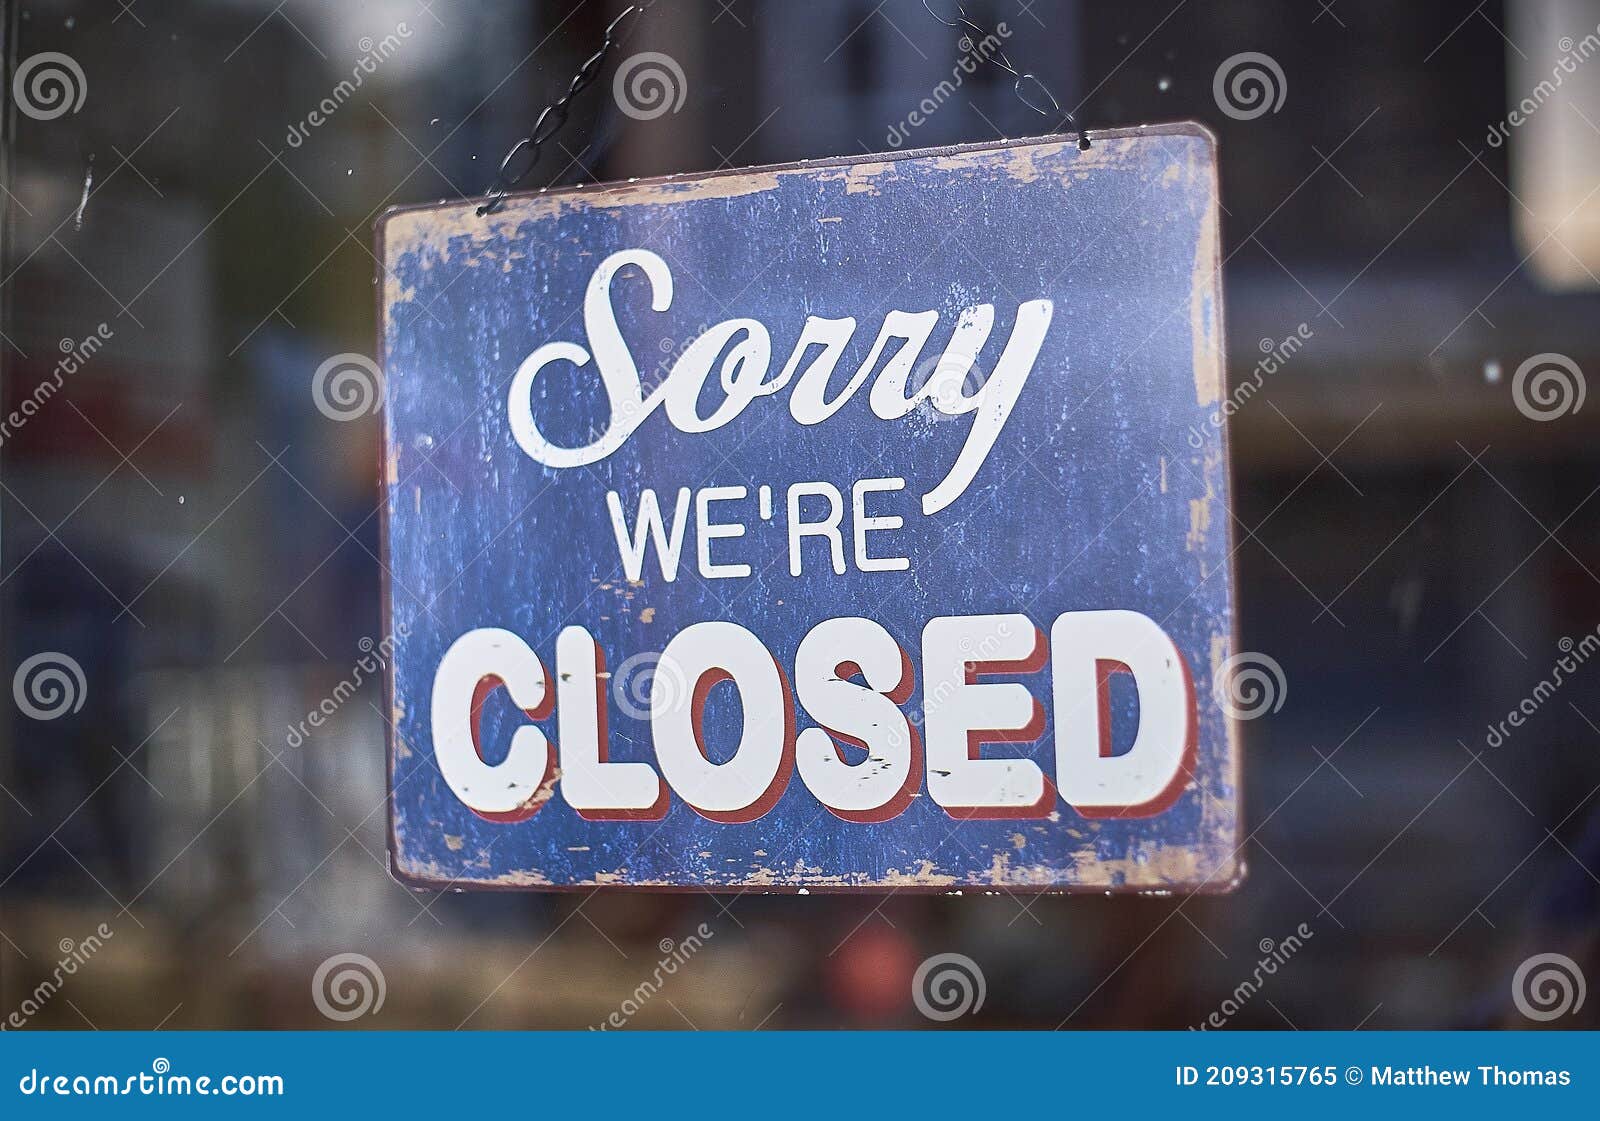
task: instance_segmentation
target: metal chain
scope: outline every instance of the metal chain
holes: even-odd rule
[[[594,82],[612,50],[631,30],[637,20],[659,0],[637,0],[618,15],[605,29],[603,43],[577,70],[564,94],[543,109],[529,134],[517,140],[502,159],[493,182],[476,212],[481,217],[496,212],[510,193],[530,174],[538,162],[542,146],[552,140],[568,120],[569,106],[574,97]]]
[[[528,177],[538,162],[543,144],[550,142],[567,122],[571,100],[594,82],[615,46],[629,33],[637,20],[660,0],[638,0],[622,11],[605,29],[602,45],[578,68],[565,93],[542,110],[529,134],[517,140],[502,159],[492,184],[476,212],[479,217],[499,211],[506,197]],[[1070,112],[1063,114],[1058,100],[1034,73],[1018,69],[999,46],[985,57],[1014,78],[1013,91],[1026,106],[1043,117],[1050,112],[1024,90],[1034,91],[1065,121],[1076,120]],[[960,3],[954,3],[954,15],[946,19],[926,0],[922,0],[926,11],[941,24],[964,32],[959,45],[963,51],[975,52],[978,45],[994,37],[969,17]]]
[[[1004,51],[997,46],[987,59],[1015,78],[1013,89],[1016,95],[1027,107],[1042,116],[1049,116],[1047,109],[1030,98],[1024,89],[1036,90],[1057,114],[1061,114],[1064,121],[1076,121],[1071,112],[1062,113],[1059,102],[1039,78],[1030,71],[1020,71],[1011,61]],[[963,36],[958,42],[959,49],[965,52],[976,52],[977,45],[994,38],[993,33],[986,31],[969,17],[959,2],[953,2],[954,15],[949,18],[941,15],[928,0],[923,0],[923,5],[932,17],[945,26],[962,30]]]

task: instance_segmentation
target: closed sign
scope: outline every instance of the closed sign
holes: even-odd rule
[[[1197,126],[1098,133],[1089,149],[1059,138],[576,189],[519,197],[485,218],[467,203],[397,210],[382,220],[387,602],[391,627],[391,855],[396,874],[417,886],[1221,890],[1238,879],[1237,751],[1215,693],[1232,636],[1215,146]]]

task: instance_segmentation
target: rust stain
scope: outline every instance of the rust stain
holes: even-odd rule
[[[815,174],[819,181],[828,182],[839,182],[843,184],[847,195],[869,194],[874,195],[880,193],[876,180],[881,176],[896,170],[896,161],[858,164],[811,174]]]
[[[1211,524],[1211,504],[1214,493],[1208,480],[1205,497],[1189,500],[1190,525],[1186,540],[1186,549],[1191,552],[1198,552],[1204,547]]]
[[[1229,642],[1227,636],[1215,632],[1211,637],[1209,652],[1209,663],[1213,682],[1219,679],[1223,663],[1226,659]]]
[[[932,860],[924,860],[914,872],[904,872],[896,868],[888,869],[882,879],[883,884],[890,886],[954,886],[958,881],[956,876],[936,871],[936,866]]]
[[[1190,316],[1193,345],[1194,379],[1198,404],[1204,406],[1219,402],[1223,392],[1224,374],[1218,321],[1220,296],[1219,257],[1219,228],[1214,200],[1216,187],[1213,170],[1209,187],[1212,204],[1207,206],[1201,225],[1192,273]],[[1191,174],[1197,174],[1191,161]]]
[[[415,299],[415,292],[401,283],[394,268],[405,254],[416,254],[418,266],[429,269],[449,257],[452,244],[464,241],[466,252],[454,255],[468,268],[496,261],[504,271],[511,259],[500,255],[506,240],[522,235],[525,226],[575,211],[620,210],[638,206],[737,198],[773,190],[787,177],[799,176],[818,181],[842,183],[847,194],[876,194],[880,177],[897,172],[900,158],[835,167],[804,166],[698,179],[687,177],[648,183],[626,183],[509,198],[500,212],[480,217],[471,203],[448,207],[395,211],[382,218],[386,250],[384,300],[389,307]],[[1135,146],[1144,138],[1134,136],[1105,138],[1082,152],[1073,141],[956,153],[933,159],[934,167],[966,171],[992,166],[997,157],[1005,170],[1020,182],[1032,182],[1043,175],[1080,176],[1093,169],[1122,165],[1134,157]]]
[[[1115,886],[1161,895],[1176,886],[1226,889],[1236,885],[1244,870],[1234,851],[1209,864],[1208,852],[1226,853],[1224,833],[1229,826],[1225,813],[1206,821],[1208,845],[1195,849],[1152,841],[1141,844],[1130,857],[1100,858],[1091,844],[1071,854],[1080,882],[1062,883],[1059,867],[1048,864],[1015,864],[1008,853],[995,853],[989,867],[961,877],[941,871],[932,860],[923,860],[913,871],[891,868],[875,879],[864,872],[832,874],[798,860],[790,867],[751,866],[750,870],[707,881],[711,886],[797,890],[858,887],[943,888],[956,895],[963,888],[1038,888],[1062,893]],[[571,882],[571,887],[600,887],[624,884],[648,887],[682,887],[679,881],[657,878],[637,879],[624,867],[597,872],[590,878]],[[517,870],[479,881],[499,886],[549,886],[552,881],[536,870]],[[459,878],[459,872],[429,863],[417,865],[400,858],[400,869],[418,879],[449,882]]]
[[[1138,849],[1135,856],[1106,859],[1097,858],[1091,849],[1078,853],[1076,861],[1080,873],[1098,882],[1117,883],[1135,887],[1165,888],[1175,884],[1193,885],[1201,880],[1204,874],[1200,872],[1202,857],[1197,849],[1154,843],[1147,843]]]

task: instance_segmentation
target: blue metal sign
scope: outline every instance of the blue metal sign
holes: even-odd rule
[[[1232,639],[1215,146],[1203,128],[1184,125],[1097,134],[1088,148],[1061,137],[521,195],[485,218],[468,203],[395,210],[382,220],[387,598],[391,624],[391,859],[401,879],[425,887],[1118,890],[1226,889],[1239,877],[1238,753],[1215,687]]]

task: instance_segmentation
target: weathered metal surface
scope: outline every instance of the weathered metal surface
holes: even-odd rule
[[[393,630],[390,849],[396,875],[425,886],[563,888],[597,885],[795,889],[1225,890],[1239,878],[1238,751],[1213,683],[1231,647],[1229,483],[1219,409],[1223,375],[1215,144],[1198,125],[1099,133],[1086,151],[1064,137],[515,196],[502,213],[479,219],[469,203],[396,210],[381,221],[387,596]],[[961,664],[1027,688],[1043,725],[988,735],[950,764],[966,706],[1000,726],[1015,724],[1016,693],[961,691]],[[671,581],[654,546],[631,579],[624,562],[648,487],[670,531],[685,487],[683,551]],[[826,486],[789,498],[796,482],[830,483],[841,498],[837,548],[821,532],[792,541],[792,521],[823,521],[832,508]],[[1037,790],[1033,770],[968,768],[966,758],[1033,760],[1046,794],[1025,806],[979,777]],[[856,726],[869,750],[853,748],[845,711],[868,686],[894,695],[900,717],[876,707]],[[878,806],[848,809],[877,767],[907,777]],[[937,313],[903,388],[881,373]],[[795,347],[805,328],[810,342],[848,338],[827,381],[814,366],[828,346]],[[713,620],[736,629],[698,628],[710,663],[674,636]],[[1157,798],[1140,766],[1182,768]],[[736,679],[715,689],[701,671],[721,657]],[[820,634],[796,664],[801,641],[820,622],[864,618]],[[700,543],[699,527],[735,523],[745,532]],[[907,665],[898,676],[881,661],[890,637]],[[665,649],[651,694],[639,673]],[[1031,644],[1012,632],[1022,616],[1041,632]],[[942,390],[911,406],[922,384]]]

